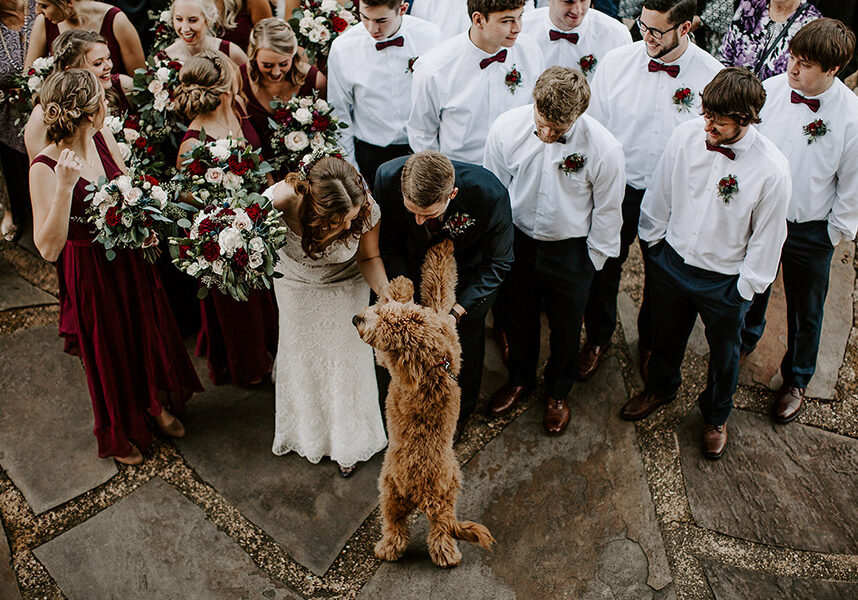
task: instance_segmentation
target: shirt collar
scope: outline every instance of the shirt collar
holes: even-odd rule
[[[831,101],[836,93],[835,89],[838,81],[835,77],[835,79],[829,87],[829,88],[819,94],[814,96],[806,95],[800,91],[796,90],[788,85],[790,92],[794,91],[798,94],[807,99],[815,99],[820,100],[820,105],[824,101]]]
[[[666,62],[661,59],[651,59],[646,52],[646,46],[645,42],[642,42],[644,55],[646,58],[645,66],[650,60],[654,60],[659,63],[666,65],[676,65],[680,67],[680,74],[683,70],[687,71],[689,63],[693,60],[693,53],[692,46],[694,45],[689,38],[688,44],[685,50],[679,58],[672,62]]]
[[[746,152],[749,151],[755,142],[758,134],[756,127],[751,125],[744,136],[736,142],[731,144],[723,144],[723,147],[732,149],[736,154],[737,158]]]
[[[563,33],[575,33],[579,35],[579,38],[584,36],[588,30],[588,25],[591,19],[589,17],[591,7],[578,27],[572,29],[567,31],[557,28],[551,20],[549,12],[547,10],[544,17],[545,23],[546,31],[554,30]]]

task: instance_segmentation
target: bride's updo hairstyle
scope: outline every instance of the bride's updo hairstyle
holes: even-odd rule
[[[341,158],[325,157],[312,165],[305,180],[297,173],[289,173],[285,179],[302,197],[298,210],[298,216],[302,229],[302,248],[308,257],[316,259],[333,243],[353,237],[357,238],[362,234],[369,220],[371,209],[366,188],[363,179],[354,167]],[[350,228],[343,228],[343,218],[356,207],[360,207],[357,217],[352,220]]]
[[[213,111],[220,105],[224,93],[236,93],[238,71],[233,61],[220,51],[208,50],[196,55],[189,59],[182,67],[179,74],[179,83],[174,94],[174,104],[177,110],[183,114],[190,120]]]
[[[44,113],[44,123],[46,127],[46,137],[49,142],[55,143],[74,135],[82,123],[90,116],[97,114],[102,102],[103,90],[94,74],[84,69],[72,69],[54,73],[47,77],[40,92],[40,98]]]
[[[257,61],[258,50],[266,49],[285,56],[292,56],[292,63],[287,77],[295,87],[299,87],[303,84],[310,66],[303,61],[297,52],[298,46],[296,36],[288,23],[281,19],[273,17],[260,20],[253,28],[249,37],[248,54],[248,74],[253,81],[258,82],[260,77],[260,72]]]

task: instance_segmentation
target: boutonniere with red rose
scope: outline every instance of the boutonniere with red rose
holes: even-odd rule
[[[522,75],[517,69],[515,65],[513,65],[512,70],[507,73],[505,77],[505,83],[507,87],[510,91],[510,93],[514,94],[517,88],[521,87],[523,79]]]
[[[593,54],[588,54],[588,55],[581,57],[579,61],[579,65],[581,72],[585,75],[589,75],[595,68],[598,61]]]
[[[677,112],[689,112],[693,106],[695,98],[695,94],[691,89],[686,87],[687,88],[680,88],[676,90],[672,98],[673,104],[677,106]]]
[[[468,213],[464,213],[456,212],[446,218],[443,227],[447,231],[448,231],[451,237],[456,237],[462,234],[466,229],[470,227],[475,223],[475,219],[471,218]]]
[[[728,174],[727,176],[720,179],[718,183],[718,194],[724,201],[728,205],[730,200],[739,188],[736,175],[732,174]]]
[[[579,153],[575,153],[565,157],[559,167],[567,176],[578,171],[584,167],[587,161],[587,157]]]
[[[817,139],[825,135],[828,130],[827,126],[823,120],[819,119],[808,124],[803,127],[803,132],[807,137],[807,144],[811,144],[817,141]]]
[[[414,65],[416,61],[417,61],[419,57],[414,56],[416,57],[413,57],[409,58],[407,65],[407,73],[413,73],[414,71]]]

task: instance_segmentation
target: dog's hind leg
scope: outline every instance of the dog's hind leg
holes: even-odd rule
[[[457,566],[461,563],[462,556],[455,539],[450,533],[456,522],[456,517],[453,510],[445,507],[437,511],[430,510],[426,513],[430,523],[430,529],[427,539],[429,552],[432,562],[443,569]]]
[[[409,541],[409,533],[407,525],[407,517],[414,510],[414,505],[395,491],[392,481],[383,481],[380,500],[383,522],[383,536],[376,545],[374,549],[375,556],[380,559],[388,561],[396,561],[401,557]]]

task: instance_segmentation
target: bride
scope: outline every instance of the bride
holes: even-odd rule
[[[280,338],[275,366],[276,390],[275,436],[272,451],[279,456],[294,451],[316,464],[326,455],[338,464],[343,477],[349,477],[358,462],[366,461],[386,446],[371,348],[362,342],[351,324],[351,318],[368,304],[370,287],[377,293],[388,281],[378,248],[380,211],[356,170],[341,158],[323,157],[304,169],[306,175],[291,173],[264,193],[282,213],[289,232],[277,269],[284,275],[274,283],[279,313]]]

